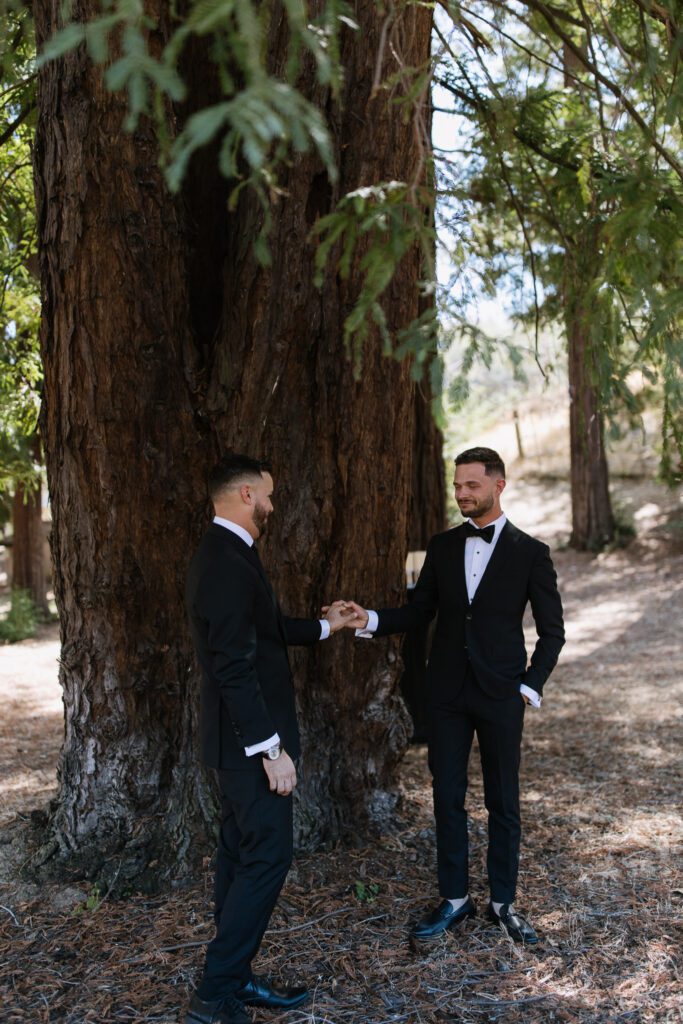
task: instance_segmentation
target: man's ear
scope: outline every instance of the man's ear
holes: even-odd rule
[[[252,503],[251,500],[250,486],[248,484],[244,484],[240,489],[240,495],[244,503],[249,505]]]
[[[499,496],[505,488],[506,484],[506,480],[504,478],[500,478],[497,482],[497,491]]]

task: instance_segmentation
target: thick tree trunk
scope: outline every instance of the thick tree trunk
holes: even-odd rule
[[[190,399],[194,384],[181,219],[160,178],[154,133],[144,125],[132,136],[121,131],[126,102],[106,92],[100,76],[81,51],[40,71],[35,164],[43,296],[42,345],[45,379],[42,427],[53,513],[52,548],[62,644],[60,672],[65,710],[65,736],[59,772],[59,796],[52,822],[52,838],[40,858],[116,886],[155,884],[171,861],[181,863],[202,852],[194,838],[212,816],[210,793],[197,766],[193,742],[197,703],[196,671],[183,608],[184,569],[202,525],[205,462],[210,448],[198,429]],[[35,7],[38,46],[50,34],[57,18],[58,1],[42,0]],[[100,8],[94,2],[73,12],[84,19]]]
[[[27,591],[39,612],[46,617],[49,613],[44,549],[45,539],[42,520],[42,487],[39,480],[32,488],[17,484],[13,500],[12,520],[13,532],[12,561],[12,587]]]
[[[107,93],[81,53],[41,71],[36,160],[44,303],[45,410],[43,428],[53,509],[53,553],[63,646],[61,672],[67,722],[52,845],[43,854],[119,887],[152,883],[189,860],[191,839],[211,818],[211,799],[195,756],[196,674],[181,597],[185,566],[202,525],[206,470],[221,449],[236,448],[271,457],[275,466],[277,514],[264,558],[287,612],[316,615],[322,602],[346,594],[373,605],[403,599],[416,402],[408,368],[382,356],[378,338],[367,347],[361,380],[355,380],[342,346],[343,323],[358,289],[357,275],[344,283],[330,266],[322,292],[314,290],[310,227],[341,193],[363,184],[411,176],[416,160],[413,129],[384,93],[369,97],[381,27],[375,3],[355,4],[362,31],[345,35],[346,92],[333,124],[342,180],[334,191],[312,156],[293,160],[276,215],[271,270],[256,265],[251,248],[262,214],[252,195],[244,193],[235,214],[226,214],[226,186],[204,156],[194,164],[181,202],[170,199],[159,177],[153,134],[143,126],[131,137],[121,133],[123,102]],[[293,654],[305,748],[298,816],[299,841],[310,844],[386,820],[397,801],[396,767],[407,743],[408,721],[397,691],[397,641],[360,642],[347,635]],[[418,253],[405,260],[391,293],[389,325],[403,327],[417,314]],[[411,66],[429,57],[430,11],[411,7],[401,14],[403,58]],[[40,0],[36,12],[39,43],[50,33],[58,4]],[[274,15],[270,52],[275,65],[284,53],[283,21]],[[302,83],[323,106],[329,100],[308,75]],[[212,83],[198,82],[200,107],[211,97]]]
[[[343,324],[358,291],[357,274],[345,283],[330,265],[321,292],[313,286],[314,248],[308,237],[317,217],[328,212],[340,194],[380,181],[410,179],[418,161],[414,133],[385,92],[370,96],[382,25],[374,2],[357,2],[354,11],[360,32],[346,32],[342,42],[346,84],[339,111],[332,116],[341,181],[333,188],[315,158],[298,159],[285,179],[272,242],[273,266],[260,268],[248,247],[262,221],[255,197],[245,194],[230,225],[230,233],[243,244],[232,246],[226,265],[220,340],[210,372],[209,408],[224,443],[270,455],[276,469],[276,516],[267,546],[267,562],[284,606],[292,614],[314,614],[323,602],[344,595],[375,606],[404,600],[410,510],[416,399],[408,367],[383,356],[378,336],[365,349],[361,378],[356,381],[343,349]],[[385,823],[397,801],[396,770],[407,744],[410,725],[398,689],[398,641],[358,641],[346,633],[311,651],[294,652],[304,747],[302,782],[299,792],[298,839],[304,845]],[[393,284],[387,306],[390,329],[407,325],[419,312],[419,253],[406,257]],[[400,16],[404,63],[414,66],[428,60],[431,23],[430,11],[408,6]],[[283,25],[274,21],[269,50],[274,66],[282,61]],[[312,72],[299,84],[323,106],[328,101],[312,84]]]
[[[569,302],[567,313],[568,375],[570,402],[570,471],[572,510],[572,530],[569,545],[578,550],[600,550],[614,539],[615,527],[610,501],[608,469],[604,443],[603,419],[592,364],[593,358],[586,319],[580,302],[575,299]]]
[[[431,395],[426,380],[415,392],[415,418],[413,436],[413,449],[410,516],[409,521],[409,550],[425,550],[429,539],[436,533],[446,529],[445,513],[446,499],[443,448],[443,435],[434,418],[431,406]]]

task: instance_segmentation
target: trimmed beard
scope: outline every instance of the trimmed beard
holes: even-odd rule
[[[253,512],[253,522],[260,536],[264,533],[269,513],[265,509],[262,505],[256,503]]]
[[[461,514],[465,517],[473,520],[481,517],[489,512],[493,508],[495,500],[494,496],[490,496],[486,499],[483,499],[479,502],[474,504],[473,508],[465,512],[461,509]]]

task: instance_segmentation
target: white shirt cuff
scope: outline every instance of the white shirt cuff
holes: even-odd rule
[[[356,629],[355,634],[356,637],[368,638],[372,638],[378,627],[378,613],[372,610],[368,610],[368,621],[366,627],[363,629]]]
[[[321,628],[321,634],[319,639],[322,640],[329,638],[331,630],[329,621],[325,619],[319,620]]]
[[[245,752],[247,757],[266,751],[280,742],[279,735],[276,733],[267,740],[258,743],[245,748]]]
[[[520,692],[528,698],[532,706],[540,708],[542,703],[542,697],[534,690],[524,684],[520,684]]]

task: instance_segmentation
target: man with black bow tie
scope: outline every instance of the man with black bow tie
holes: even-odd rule
[[[502,512],[500,501],[506,482],[503,462],[495,451],[480,446],[463,452],[455,459],[455,496],[466,523],[432,538],[410,605],[370,612],[348,601],[355,614],[345,622],[361,636],[382,636],[423,626],[439,613],[427,669],[430,769],[432,774],[436,824],[438,884],[442,902],[411,929],[411,937],[428,940],[476,914],[468,889],[468,844],[465,805],[468,760],[475,732],[479,743],[489,830],[487,866],[490,886],[489,917],[517,941],[533,944],[539,941],[533,927],[514,909],[520,845],[519,766],[525,705],[540,707],[543,686],[554,666],[564,642],[562,606],[548,547],[513,526]],[[530,602],[538,638],[528,665],[523,632],[523,615]]]
[[[191,562],[187,577],[186,598],[192,634],[202,671],[200,733],[203,762],[218,771],[222,811],[215,880],[215,936],[208,946],[202,979],[190,1003],[184,1024],[250,1024],[245,1006],[252,1005],[287,1011],[303,1002],[309,994],[305,988],[277,988],[268,979],[253,977],[251,966],[292,860],[292,792],[296,784],[296,759],[300,751],[291,673],[287,653],[287,644],[314,644],[342,627],[344,602],[334,602],[323,620],[284,617],[254,545],[272,512],[273,481],[269,464],[243,455],[228,455],[214,468],[209,478],[209,492],[216,513]]]

